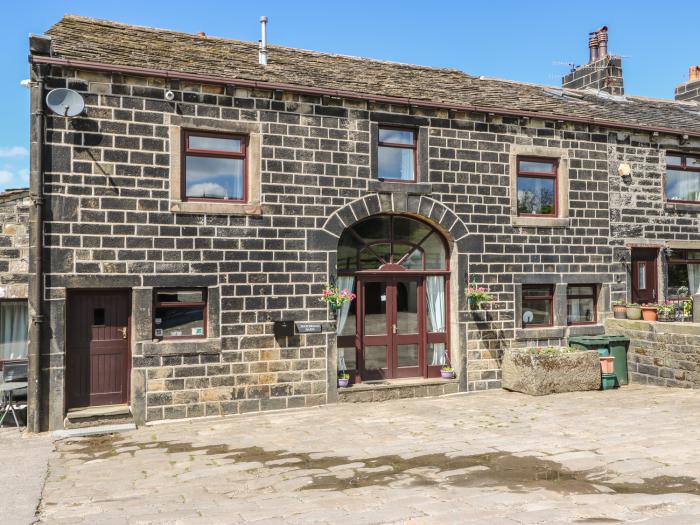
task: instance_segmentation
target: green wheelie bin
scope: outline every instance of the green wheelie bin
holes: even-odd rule
[[[615,357],[614,364],[614,371],[620,385],[627,385],[629,381],[628,377],[627,354],[630,342],[629,337],[621,336],[612,335],[606,336],[609,340],[609,350],[611,356]]]
[[[568,338],[568,343],[570,347],[585,350],[596,350],[602,358],[610,355],[608,336],[602,335],[597,336],[576,336]]]

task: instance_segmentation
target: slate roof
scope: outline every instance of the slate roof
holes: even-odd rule
[[[48,30],[55,56],[70,60],[79,60],[112,65],[138,67],[181,73],[208,75],[227,79],[283,83],[307,87],[351,91],[361,94],[407,98],[434,103],[477,106],[502,111],[522,111],[582,119],[615,122],[634,127],[673,130],[681,133],[700,134],[700,107],[697,103],[629,96],[615,97],[590,91],[579,91],[489,78],[475,77],[455,69],[435,68],[297,49],[274,45],[268,45],[268,66],[258,65],[258,43],[225,39],[124,24],[72,15],[67,15]]]

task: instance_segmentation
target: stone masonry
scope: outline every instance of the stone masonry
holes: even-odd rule
[[[602,333],[611,298],[623,298],[627,289],[626,246],[638,237],[700,243],[700,223],[695,210],[664,206],[660,187],[667,148],[700,148],[700,141],[579,123],[461,111],[423,108],[363,100],[124,75],[53,66],[46,79],[47,88],[67,87],[79,91],[87,103],[84,115],[71,119],[51,115],[46,118],[45,182],[45,325],[42,363],[43,426],[61,429],[64,412],[66,290],[105,287],[131,289],[133,314],[131,404],[137,422],[317,405],[337,401],[335,323],[319,297],[324,284],[334,279],[337,241],[344,228],[369,215],[386,212],[423,216],[442,231],[451,247],[451,356],[463,392],[501,387],[500,362],[504,348],[564,343],[569,335]],[[249,214],[176,213],[171,210],[171,126],[178,121],[212,129],[253,125],[260,137],[260,210]],[[568,215],[554,224],[527,224],[514,222],[511,184],[513,151],[562,151],[567,159]],[[170,286],[206,287],[209,294],[209,339],[203,342],[175,343],[151,341],[153,288]],[[416,127],[425,140],[419,152],[427,169],[421,183],[402,185],[378,183],[372,162],[377,123]],[[522,284],[554,284],[559,327],[523,330],[518,308]],[[597,284],[599,317],[594,325],[566,327],[566,284]],[[483,311],[470,311],[464,301],[464,285],[473,279],[488,286],[496,299]],[[320,321],[323,333],[274,338],[273,320]],[[620,162],[632,164],[632,174],[625,180],[617,174]],[[174,101],[164,100],[166,89],[174,92]]]
[[[29,240],[28,233],[29,211],[31,204],[28,190],[24,189],[5,190],[0,196],[0,226],[2,230],[0,234],[0,299],[26,299],[28,292],[28,262]]]

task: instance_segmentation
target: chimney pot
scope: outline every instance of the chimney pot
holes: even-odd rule
[[[598,58],[598,36],[596,32],[589,33],[589,44],[588,42],[589,50],[589,63],[595,62]]]
[[[598,47],[598,59],[605,58],[608,54],[608,39],[607,26],[603,26],[602,28],[597,31]]]

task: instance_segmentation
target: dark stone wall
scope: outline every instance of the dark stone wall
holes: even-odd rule
[[[624,85],[622,73],[622,64],[621,57],[617,56],[608,56],[597,61],[580,66],[562,78],[562,87],[573,89],[591,89],[604,91],[612,95],[624,95]]]
[[[335,275],[335,251],[341,230],[361,217],[381,212],[405,212],[424,216],[444,232],[453,249],[452,352],[465,391],[500,387],[500,356],[505,347],[562,342],[577,330],[562,327],[550,332],[519,330],[516,320],[516,286],[539,278],[563,286],[568,282],[597,282],[601,294],[600,317],[607,312],[606,296],[626,290],[626,269],[614,251],[641,228],[660,238],[678,235],[685,223],[661,206],[653,216],[644,201],[657,189],[663,163],[658,144],[631,142],[617,131],[581,124],[424,109],[360,101],[149,79],[54,68],[48,82],[50,87],[71,87],[85,95],[86,115],[71,120],[51,115],[47,120],[46,219],[46,297],[51,328],[50,345],[44,350],[49,366],[54,426],[58,426],[65,352],[61,322],[67,287],[125,287],[134,289],[134,312],[139,314],[133,336],[132,404],[137,404],[144,421],[315,405],[335,400],[335,341],[333,320],[319,297],[324,284]],[[168,123],[173,114],[205,119],[260,123],[261,133],[261,215],[173,214],[169,201],[170,165]],[[561,149],[568,155],[569,211],[565,227],[513,226],[510,153],[515,145]],[[154,286],[186,285],[216,290],[218,336],[204,346],[178,350],[151,342],[147,302]],[[415,185],[379,184],[372,168],[373,127],[378,122],[419,127],[421,180]],[[324,333],[277,340],[272,334],[272,321],[280,318],[323,322]],[[468,311],[463,294],[465,283],[472,279],[489,286],[496,299],[483,312]],[[647,182],[622,187],[616,173],[619,162],[640,158]],[[166,87],[176,92],[173,103],[163,100]]]

